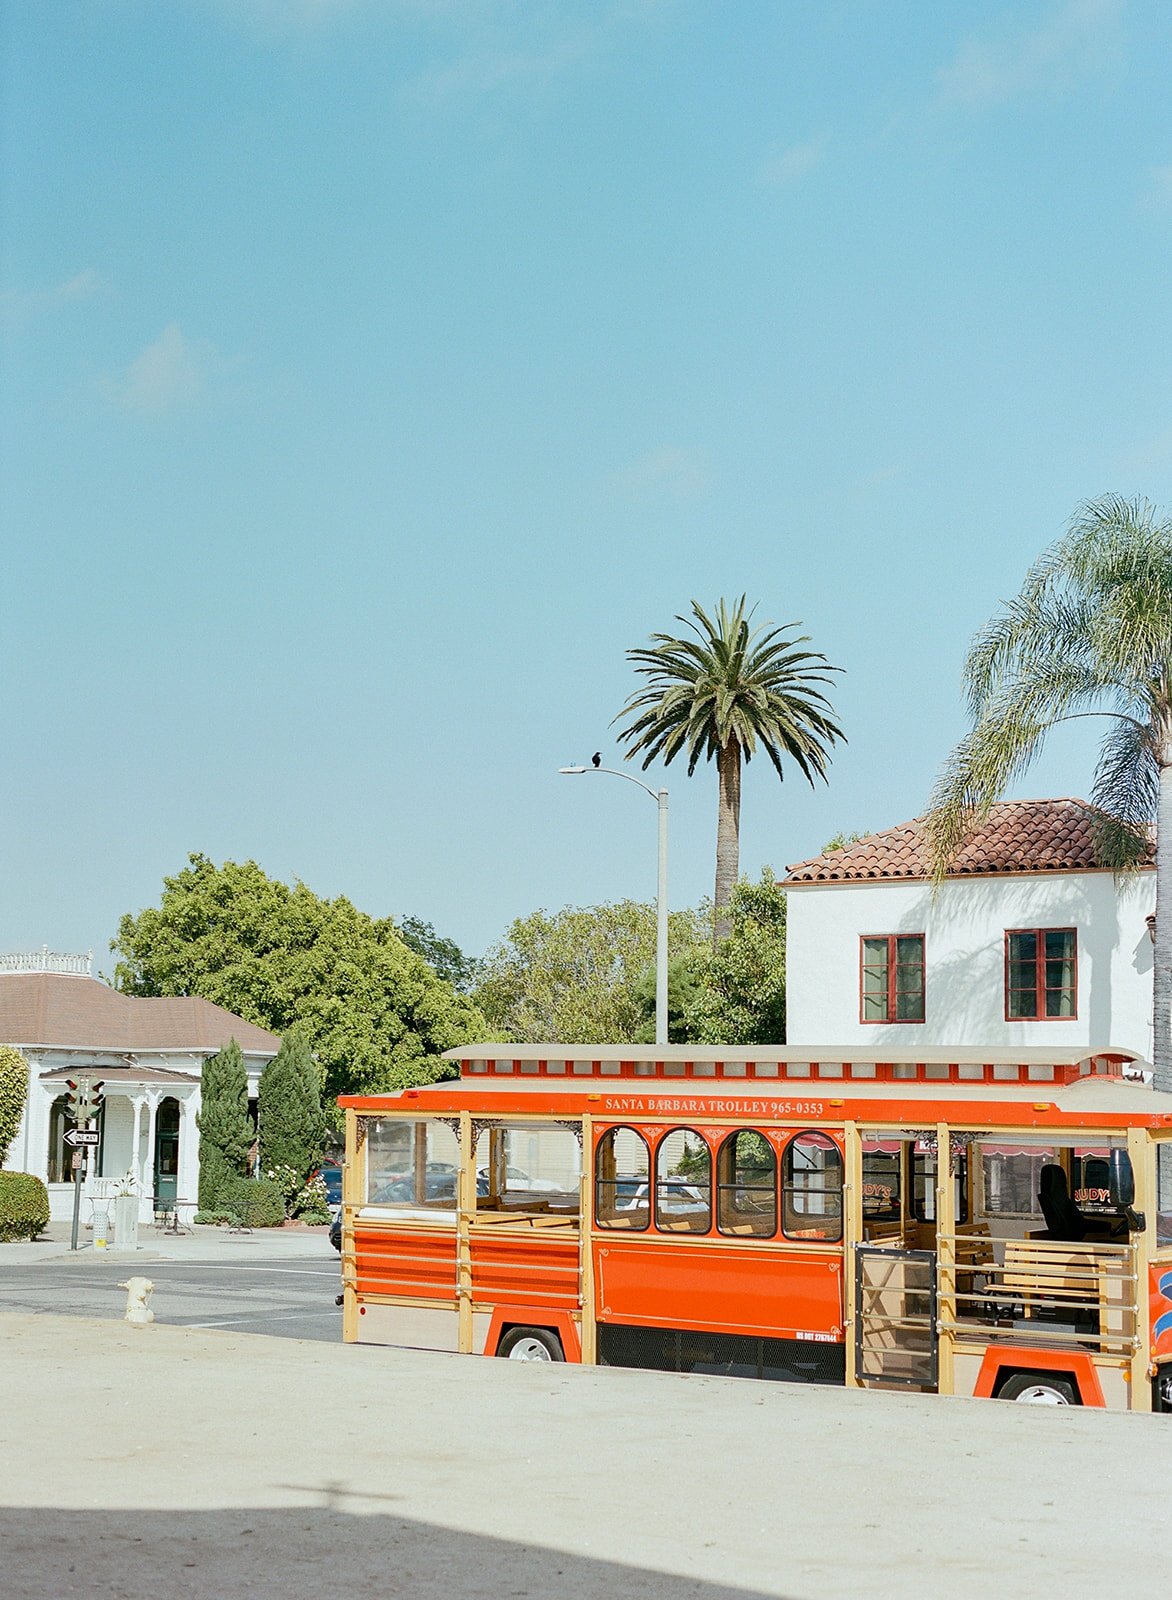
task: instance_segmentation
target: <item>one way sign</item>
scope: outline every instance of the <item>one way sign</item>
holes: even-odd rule
[[[74,1147],[87,1146],[97,1146],[100,1142],[100,1133],[98,1129],[82,1128],[72,1128],[64,1134],[64,1142]]]

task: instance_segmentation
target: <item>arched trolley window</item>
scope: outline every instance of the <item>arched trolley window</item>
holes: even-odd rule
[[[711,1227],[711,1151],[702,1136],[690,1128],[677,1128],[666,1134],[659,1143],[656,1154],[655,1224],[658,1231],[673,1232],[708,1233]]]
[[[649,1227],[651,1210],[650,1195],[650,1157],[646,1140],[633,1128],[621,1126],[607,1130],[598,1143],[595,1160],[595,1220],[599,1227],[642,1231]]]
[[[807,1131],[795,1135],[788,1144],[783,1157],[782,1226],[785,1237],[793,1239],[836,1241],[842,1237],[842,1158],[837,1146],[829,1136],[819,1131]]]
[[[777,1230],[777,1166],[775,1153],[766,1138],[758,1130],[742,1129],[730,1135],[719,1148],[717,1159],[717,1228],[722,1234],[771,1238]]]

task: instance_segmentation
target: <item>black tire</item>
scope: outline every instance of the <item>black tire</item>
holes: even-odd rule
[[[1044,1372],[1025,1372],[1011,1375],[1000,1388],[997,1398],[1024,1403],[1047,1405],[1076,1405],[1080,1403],[1075,1386],[1068,1378]]]
[[[538,1327],[520,1326],[509,1329],[498,1343],[497,1356],[514,1360],[564,1362],[565,1358],[560,1339],[553,1330]]]

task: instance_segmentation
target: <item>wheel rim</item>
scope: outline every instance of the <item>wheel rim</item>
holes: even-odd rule
[[[1018,1403],[1065,1406],[1071,1404],[1066,1396],[1050,1386],[1043,1384],[1032,1384],[1016,1397]]]
[[[537,1361],[552,1362],[552,1356],[547,1346],[540,1340],[531,1336],[520,1338],[508,1351],[509,1359],[521,1361]]]

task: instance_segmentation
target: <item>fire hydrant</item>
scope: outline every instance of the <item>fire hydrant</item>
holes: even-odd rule
[[[155,1315],[148,1305],[154,1286],[152,1280],[139,1276],[134,1276],[119,1285],[127,1290],[128,1296],[125,1319],[130,1324],[136,1326],[145,1326],[155,1322]]]

